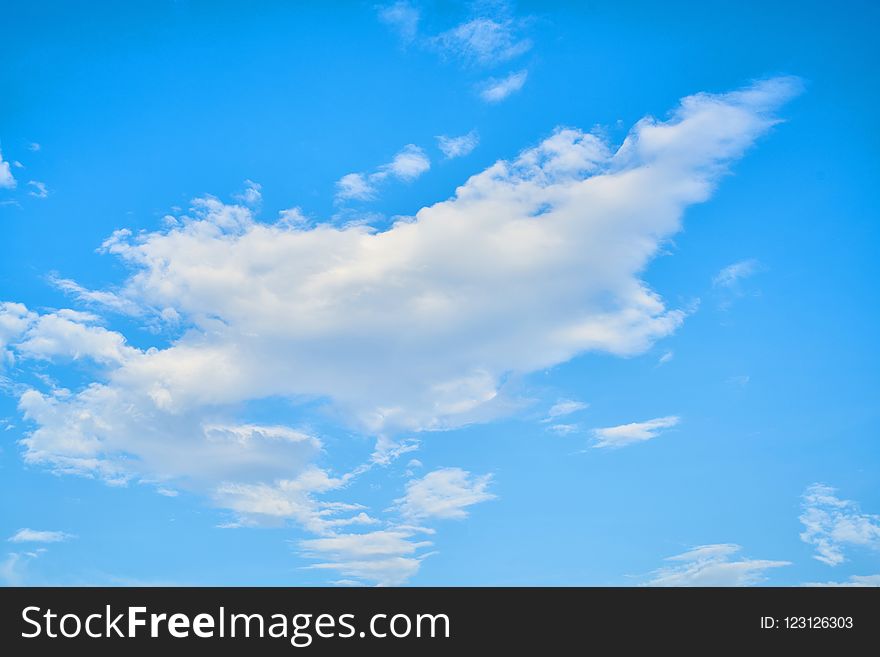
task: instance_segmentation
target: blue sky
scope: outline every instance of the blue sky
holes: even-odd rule
[[[27,2],[5,6],[0,34],[8,55],[0,71],[0,501],[0,584],[394,585],[880,584],[878,277],[876,78],[878,8],[870,3],[714,3],[712,8],[686,3],[310,3],[159,2],[116,5]]]

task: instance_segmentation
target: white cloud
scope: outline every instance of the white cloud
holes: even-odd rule
[[[379,8],[379,19],[394,28],[405,42],[410,43],[416,39],[418,32],[418,26],[420,19],[420,12],[408,2],[402,0],[391,5]]]
[[[37,316],[31,312],[22,304],[9,302],[0,302],[0,370],[5,362],[14,362],[14,353],[5,349],[12,341],[18,341]]]
[[[374,524],[375,520],[363,512],[341,518],[336,517],[338,513],[350,513],[361,508],[345,504],[321,503],[314,495],[340,489],[351,477],[334,478],[315,466],[307,466],[295,479],[278,479],[273,482],[239,483],[227,482],[219,485],[214,492],[214,500],[219,506],[235,511],[241,524],[272,524],[285,519],[292,519],[309,531],[319,534],[331,532],[337,527],[358,524]]]
[[[880,587],[880,574],[873,575],[861,576],[857,575],[851,576],[845,582],[818,582],[806,583],[802,586],[811,587]]]
[[[543,422],[549,422],[561,417],[583,410],[589,407],[587,403],[575,400],[564,399],[560,399],[548,410],[547,415]]]
[[[713,279],[713,286],[717,289],[720,296],[719,309],[726,311],[731,307],[734,300],[745,295],[742,282],[762,269],[760,263],[754,259],[749,259],[732,264],[722,269]]]
[[[642,422],[636,422],[617,426],[594,429],[592,435],[598,440],[592,447],[599,448],[617,448],[649,440],[655,438],[666,429],[676,426],[681,419],[676,416],[666,416]]]
[[[541,422],[545,424],[550,424],[549,430],[561,436],[564,436],[579,432],[580,428],[575,424],[557,422],[561,418],[576,413],[589,407],[587,403],[574,400],[564,399],[560,399],[548,410],[547,415]]]
[[[512,19],[497,19],[486,17],[476,17],[432,38],[433,44],[443,52],[459,58],[466,62],[483,66],[491,66],[508,61],[527,52],[532,46],[530,39],[519,36],[521,29],[521,23]]]
[[[492,79],[486,82],[480,92],[480,95],[483,100],[490,103],[500,102],[523,87],[526,81],[528,73],[525,69],[517,72],[513,72],[501,79]]]
[[[362,581],[350,579],[340,579],[331,581],[330,584],[341,587],[362,587],[366,585]]]
[[[719,272],[713,279],[713,283],[716,287],[733,288],[742,280],[751,276],[757,272],[759,268],[759,264],[757,260],[753,259],[749,259],[734,263],[723,268]]]
[[[18,552],[8,552],[6,559],[0,562],[0,585],[13,586],[34,586],[34,579],[30,571],[30,567],[33,561],[39,558],[48,551],[46,547],[38,547]],[[74,537],[64,534],[65,538],[57,540],[64,540]],[[44,533],[52,534],[61,532],[35,532],[39,534]]]
[[[93,314],[66,309],[37,316],[15,346],[16,352],[20,357],[47,360],[59,358],[70,358],[75,360],[86,358],[105,365],[118,365],[137,354],[137,350],[126,345],[124,336],[96,325],[98,318]]]
[[[835,497],[836,489],[821,483],[815,483],[808,487],[802,496],[802,514],[799,518],[805,529],[800,535],[801,540],[816,547],[816,559],[833,567],[846,561],[845,549],[849,547],[862,547],[876,550],[880,549],[880,516],[863,513],[856,502]]]
[[[407,484],[405,496],[395,501],[403,517],[414,519],[437,518],[448,519],[460,519],[468,516],[467,507],[496,497],[487,491],[492,475],[475,476],[468,472],[459,468],[442,468],[431,472],[420,479],[411,481]]]
[[[336,184],[337,188],[336,198],[344,200],[349,199],[367,200],[374,197],[376,190],[369,182],[364,174],[358,173],[350,173],[339,179]]]
[[[43,199],[48,197],[49,193],[48,189],[45,183],[38,181],[32,180],[27,183],[34,189],[28,192],[30,196],[37,198]]]
[[[37,152],[41,150],[41,146],[39,143],[33,142],[28,145],[28,149],[33,152]]]
[[[396,440],[384,434],[380,434],[376,439],[375,448],[371,456],[371,463],[382,465],[387,465],[399,458],[404,454],[415,451],[419,448],[420,444],[418,440],[410,438],[401,440]]]
[[[347,577],[370,581],[382,586],[393,586],[402,584],[417,573],[424,558],[430,555],[421,550],[431,545],[430,541],[411,540],[419,532],[417,528],[400,527],[357,534],[343,534],[301,541],[299,545],[305,556],[321,561],[309,567],[316,569],[332,569]]]
[[[122,314],[135,316],[143,314],[144,310],[135,301],[123,297],[117,293],[104,290],[89,290],[73,280],[61,278],[53,275],[49,277],[51,283],[61,290],[82,302],[89,305],[93,304]]]
[[[6,558],[0,564],[0,583],[9,586],[22,586],[25,582],[26,568],[28,563],[32,558],[25,554],[12,552],[8,554]]]
[[[438,147],[447,159],[451,159],[465,156],[472,152],[479,143],[479,137],[477,131],[473,130],[466,134],[455,137],[444,136],[442,135],[437,137]]]
[[[422,149],[412,144],[408,144],[399,152],[394,157],[391,162],[380,168],[380,174],[384,172],[405,181],[410,181],[415,179],[430,169],[430,160]]]
[[[670,351],[666,351],[658,360],[658,365],[663,365],[673,360],[674,356],[674,352]]]
[[[12,174],[9,162],[3,160],[2,153],[0,151],[0,189],[15,189],[17,182]]]
[[[765,574],[769,569],[790,565],[790,562],[752,559],[745,558],[733,559],[742,547],[732,544],[715,544],[696,547],[682,554],[667,558],[667,561],[678,562],[674,565],[658,569],[647,584],[651,586],[693,586],[697,587],[718,586],[749,586],[758,584],[766,579]]]
[[[35,530],[27,528],[21,529],[8,539],[11,542],[19,543],[26,542],[51,543],[67,541],[74,536],[60,531],[55,531]]]
[[[417,459],[412,459],[406,464],[406,469],[404,473],[406,477],[411,477],[415,476],[415,471],[423,467],[423,463]]]
[[[295,491],[293,497],[280,491],[275,495],[267,495],[265,491],[258,491],[248,502],[251,506],[246,512],[285,516],[293,515],[305,527],[320,537],[300,541],[299,546],[304,557],[320,561],[310,568],[335,570],[343,576],[382,585],[398,585],[417,573],[423,559],[430,555],[424,551],[432,542],[416,538],[422,534],[433,534],[433,529],[405,523],[433,519],[459,519],[467,516],[467,507],[495,497],[486,491],[489,482],[489,476],[478,477],[458,468],[444,468],[432,472],[420,479],[409,481],[403,498],[396,500],[394,510],[406,521],[393,523],[387,528],[358,533],[339,533],[341,528],[357,525],[376,525],[378,521],[363,512],[346,519],[335,519],[332,515],[340,511],[351,512],[360,508],[350,504],[318,504]],[[411,460],[408,467],[422,467],[419,461]],[[343,482],[331,482],[327,488],[337,488]]]
[[[262,195],[261,191],[262,187],[260,184],[248,179],[249,180],[245,180],[245,190],[234,197],[246,204],[251,206],[258,205],[262,200]]]
[[[402,1],[379,9],[379,18],[398,32],[404,43],[417,45],[455,60],[468,67],[491,68],[510,61],[522,55],[531,49],[533,42],[523,34],[530,19],[515,18],[511,7],[507,2],[494,2],[489,6],[481,7],[479,3],[475,4],[468,19],[438,34],[431,35],[419,34],[420,11],[408,2]],[[483,83],[479,93],[485,102],[496,103],[522,88],[527,79],[527,70],[523,69],[500,79],[493,78]],[[441,149],[461,150],[460,155],[446,155],[447,158],[467,154],[477,145],[475,140],[451,144],[441,143]]]
[[[302,227],[308,224],[309,220],[308,219],[300,207],[294,207],[279,211],[279,223],[291,228],[296,227]]]
[[[347,558],[363,559],[369,557],[407,554],[413,554],[421,548],[432,545],[428,541],[414,542],[407,540],[415,533],[410,530],[395,529],[393,530],[378,530],[361,534],[343,534],[330,537],[304,540],[301,544],[302,548],[321,554],[332,554],[343,555]]]
[[[443,428],[486,419],[509,408],[500,382],[510,373],[528,373],[560,363],[588,350],[623,355],[639,354],[680,325],[685,313],[668,309],[638,276],[667,239],[679,229],[684,208],[707,199],[726,164],[776,121],[767,113],[792,93],[794,82],[774,79],[728,95],[690,97],[667,123],[642,120],[615,154],[595,135],[564,129],[510,162],[501,161],[464,183],[452,199],[421,209],[414,218],[379,233],[367,226],[338,227],[322,223],[306,229],[256,223],[251,210],[209,198],[195,201],[191,214],[165,230],[133,236],[120,230],[104,243],[104,251],[120,257],[134,272],[119,293],[144,307],[171,309],[189,330],[165,349],[131,350],[120,336],[81,321],[47,319],[102,343],[104,351],[51,341],[26,341],[25,353],[99,353],[109,366],[104,379],[66,399],[43,399],[34,391],[22,403],[32,416],[58,423],[57,430],[79,426],[104,459],[122,432],[142,433],[140,424],[119,416],[128,403],[168,434],[178,435],[169,424],[192,430],[206,413],[220,413],[249,398],[310,396],[329,398],[349,421],[372,433]],[[66,457],[76,441],[49,441],[54,431],[38,423],[42,457]],[[96,421],[85,427],[78,418],[85,414]]]
[[[396,154],[390,162],[382,165],[374,172],[369,174],[361,173],[349,173],[336,182],[337,191],[336,196],[337,201],[342,201],[350,199],[363,200],[369,200],[375,198],[377,191],[377,185],[391,177],[407,182],[414,180],[430,169],[430,160],[422,149],[415,145],[408,144]]]
[[[505,2],[493,2],[491,6],[481,8],[479,4],[474,5],[467,19],[445,31],[432,35],[418,33],[422,14],[412,3],[403,0],[378,8],[379,19],[395,30],[406,44],[416,43],[424,48],[435,51],[460,61],[464,64],[483,67],[491,67],[518,57],[532,48],[532,41],[523,34],[530,20],[515,18],[511,7]]]
[[[362,469],[339,475],[314,465],[324,447],[317,437],[293,427],[261,424],[247,417],[248,402],[265,399],[326,400],[344,423],[378,438],[372,468],[414,449],[413,432],[444,429],[503,415],[518,407],[503,382],[593,351],[625,356],[642,353],[681,324],[685,312],[668,308],[640,277],[650,261],[679,229],[686,208],[708,199],[727,167],[776,122],[772,112],[798,89],[796,81],[775,78],[729,94],[691,96],[664,122],[644,118],[616,151],[597,135],[563,129],[509,161],[500,161],[463,183],[453,195],[380,232],[367,225],[260,223],[252,206],[223,203],[212,196],[194,200],[189,214],[171,217],[162,229],[138,234],[120,229],[103,243],[102,252],[119,258],[132,273],[112,294],[177,324],[177,334],[148,349],[131,346],[123,334],[103,327],[94,315],[68,310],[34,312],[17,303],[0,305],[0,333],[5,361],[40,359],[39,368],[87,358],[86,384],[75,390],[40,391],[23,382],[18,406],[32,428],[21,442],[25,460],[60,472],[97,476],[114,485],[132,480],[203,494],[247,524],[293,520],[328,539],[339,527],[370,523],[367,513],[326,505]],[[413,573],[424,554],[398,552],[370,565],[339,552],[344,578],[373,571],[377,581],[393,581],[392,571]],[[416,157],[403,157],[376,171],[387,176],[413,176],[421,169]]]
[[[149,385],[128,387],[120,380],[114,385],[95,383],[74,395],[53,393],[47,394],[31,389],[21,395],[19,406],[26,419],[38,426],[20,442],[25,448],[25,460],[30,463],[50,465],[56,471],[100,476],[110,483],[121,484],[134,477],[163,482],[175,482],[187,488],[209,493],[229,492],[229,486],[281,481],[303,472],[320,451],[321,444],[316,438],[288,428],[229,421],[230,413],[193,400],[176,399],[160,377]],[[178,370],[169,366],[165,371],[166,376],[200,376],[198,368],[190,371],[187,362],[181,362]],[[227,368],[219,358],[216,362],[218,377]]]

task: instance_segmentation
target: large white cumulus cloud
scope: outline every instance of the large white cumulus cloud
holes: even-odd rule
[[[643,119],[616,153],[595,135],[564,129],[510,162],[502,161],[468,180],[451,199],[420,210],[412,219],[379,233],[366,226],[297,228],[256,223],[248,209],[207,198],[177,227],[132,239],[117,235],[106,246],[136,268],[123,294],[150,306],[174,309],[197,329],[169,349],[136,359],[113,376],[127,388],[147,381],[164,387],[169,406],[233,401],[273,394],[327,395],[374,430],[441,427],[492,397],[504,373],[529,371],[559,363],[590,349],[625,355],[639,352],[680,324],[682,312],[668,310],[638,277],[664,240],[678,230],[684,208],[707,198],[720,173],[775,121],[770,113],[793,92],[796,82],[776,78],[730,94],[689,96],[667,122]],[[200,376],[219,365],[226,376]]]
[[[37,314],[14,302],[0,306],[0,366],[35,359],[91,359],[101,375],[79,391],[24,391],[19,405],[35,428],[23,441],[26,458],[64,471],[93,472],[115,482],[133,478],[183,481],[210,492],[230,508],[261,506],[230,497],[243,490],[248,501],[264,485],[288,502],[314,504],[308,489],[300,485],[322,447],[318,439],[289,427],[260,425],[240,416],[243,402],[271,397],[329,400],[348,424],[385,439],[405,431],[436,430],[494,417],[510,407],[502,391],[505,379],[554,365],[591,350],[621,355],[638,354],[680,326],[685,312],[668,308],[640,277],[651,260],[679,228],[686,207],[706,200],[729,165],[776,122],[775,111],[799,89],[798,80],[775,77],[723,95],[700,94],[686,98],[667,120],[642,119],[617,150],[596,135],[563,128],[510,161],[501,161],[467,180],[450,199],[426,207],[382,232],[365,225],[262,223],[247,205],[227,205],[212,197],[195,200],[190,213],[173,219],[165,229],[137,235],[118,230],[102,247],[129,265],[132,274],[114,292],[90,293],[74,285],[84,298],[111,300],[110,306],[179,325],[181,337],[162,349],[137,350],[91,314],[69,311]]]

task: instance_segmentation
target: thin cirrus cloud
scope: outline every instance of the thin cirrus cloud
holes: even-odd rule
[[[447,136],[443,135],[437,136],[438,147],[447,160],[465,156],[469,154],[476,148],[479,143],[479,137],[477,131],[473,130],[466,134],[454,137]]]
[[[528,73],[525,69],[520,71],[511,73],[505,77],[498,79],[491,79],[484,83],[480,91],[480,96],[486,103],[498,103],[522,89],[526,81]]]
[[[395,501],[394,511],[399,518],[384,528],[361,532],[329,532],[319,537],[300,541],[298,546],[304,557],[317,561],[309,569],[332,569],[344,577],[384,585],[400,585],[418,572],[423,560],[433,554],[431,537],[436,531],[424,524],[433,520],[460,520],[466,518],[471,506],[497,498],[488,489],[492,478],[488,475],[475,475],[459,468],[440,468],[408,483],[403,497]]]
[[[759,269],[760,263],[755,259],[749,259],[737,262],[721,269],[713,279],[713,285],[717,287],[726,288],[735,288],[741,280],[748,278],[755,274]]]
[[[567,399],[560,399],[549,408],[546,417],[542,422],[550,422],[559,418],[588,408],[589,404],[580,401]]]
[[[830,566],[836,566],[845,562],[847,549],[856,548],[880,550],[880,516],[862,512],[858,504],[851,500],[840,499],[836,494],[836,489],[825,484],[815,483],[807,488],[802,497],[802,512],[799,518],[805,529],[800,535],[802,541],[813,546],[816,551],[814,558]]]
[[[32,188],[28,193],[33,197],[42,199],[48,197],[49,191],[45,183],[40,181],[32,180],[28,182],[28,186]]]
[[[402,0],[393,4],[381,7],[378,10],[379,19],[394,29],[405,43],[412,43],[418,37],[419,24],[421,17],[419,10],[410,3]]]
[[[570,423],[561,422],[560,419],[589,408],[589,404],[584,402],[568,399],[560,399],[548,409],[546,416],[541,422],[550,425],[547,429],[560,436],[565,436],[580,432],[578,425]]]
[[[670,350],[663,353],[658,360],[657,364],[660,366],[664,365],[670,362],[674,359],[674,352]]]
[[[354,534],[339,534],[331,536],[304,540],[298,544],[304,556],[319,561],[308,568],[335,571],[344,577],[373,582],[382,586],[394,586],[403,584],[418,572],[422,561],[431,554],[425,550],[432,545],[431,541],[421,539],[420,534],[431,533],[416,527],[401,527]]]
[[[664,430],[669,429],[679,424],[680,418],[676,416],[666,416],[642,422],[635,422],[616,426],[593,429],[593,435],[597,442],[592,446],[596,448],[618,448],[650,440],[660,435]]]
[[[20,382],[19,409],[32,428],[21,442],[26,462],[58,472],[94,476],[116,485],[132,481],[201,493],[232,515],[231,524],[298,523],[323,539],[375,524],[376,516],[347,498],[349,481],[418,446],[400,439],[406,433],[442,430],[509,414],[521,406],[503,384],[512,375],[536,372],[590,351],[625,356],[642,353],[682,324],[686,311],[668,307],[640,275],[680,226],[686,208],[708,200],[727,168],[776,123],[776,110],[800,89],[796,79],[775,77],[727,94],[691,95],[664,121],[647,118],[638,122],[618,149],[596,134],[561,128],[537,145],[470,177],[451,196],[380,232],[367,225],[258,221],[256,204],[231,204],[206,196],[153,232],[116,231],[100,248],[132,271],[106,298],[138,308],[143,321],[169,324],[179,336],[148,350],[131,346],[123,333],[106,328],[100,315],[72,310],[35,311],[15,302],[0,304],[0,350],[11,374],[83,361],[90,380],[73,391],[42,390],[26,379]],[[246,402],[271,398],[328,400],[342,423],[377,438],[374,459],[345,473],[314,465],[327,448],[319,436],[294,426],[268,425],[248,417]],[[413,572],[425,554],[389,551],[379,566],[335,544],[337,558],[324,560],[348,578],[367,573]],[[414,158],[403,157],[376,171],[406,180],[425,168]],[[398,529],[416,543],[424,542],[415,529]],[[75,297],[90,292],[71,281]],[[324,544],[308,545],[314,555]]]
[[[45,530],[36,530],[28,528],[23,528],[7,539],[10,543],[22,544],[18,552],[10,552],[0,564],[0,584],[12,586],[21,586],[28,584],[30,564],[49,550],[45,546],[35,547],[27,544],[44,544],[65,542],[76,537],[63,531]]]
[[[24,586],[32,583],[29,571],[31,563],[43,555],[48,549],[40,547],[35,549],[25,551],[8,553],[3,561],[0,561],[0,584],[8,586]]]
[[[421,10],[405,0],[378,8],[379,19],[396,31],[406,44],[417,43],[423,47],[472,66],[489,67],[507,62],[527,52],[532,46],[531,40],[523,34],[528,21],[514,17],[507,3],[496,3],[492,8],[491,15],[480,13],[479,9],[464,21],[436,34],[420,34],[419,27],[422,20]]]
[[[442,52],[459,58],[468,63],[487,67],[510,61],[531,49],[532,41],[520,35],[523,23],[511,18],[496,19],[480,16],[460,24],[432,38],[431,43]]]
[[[713,286],[720,295],[719,308],[726,311],[732,306],[735,299],[745,296],[743,282],[760,271],[761,265],[757,259],[745,259],[731,264],[721,269],[713,279]]]
[[[98,307],[111,310],[119,314],[137,316],[144,315],[143,310],[139,304],[129,299],[124,298],[112,291],[98,290],[89,290],[73,280],[61,278],[51,273],[47,279],[56,287],[85,305]]]
[[[10,542],[17,543],[35,542],[38,543],[51,543],[64,542],[74,537],[70,534],[59,531],[35,530],[27,528],[21,529],[8,539]]]
[[[352,199],[359,200],[370,200],[376,197],[378,185],[391,177],[405,182],[409,182],[417,178],[430,169],[430,160],[422,149],[412,144],[408,144],[395,155],[390,162],[380,166],[377,170],[369,174],[361,173],[349,173],[336,182],[336,201],[343,201]]]
[[[880,587],[880,573],[873,575],[863,575],[865,576],[855,575],[851,576],[845,581],[811,582],[803,584],[803,586],[810,587],[825,587],[844,588],[867,587]]]
[[[743,558],[738,556],[741,546],[733,544],[710,544],[696,547],[681,554],[665,559],[674,564],[654,571],[650,580],[645,583],[649,586],[685,586],[700,587],[719,586],[723,587],[748,586],[758,584],[765,580],[767,571],[792,564],[786,561]]]
[[[397,32],[405,45],[415,44],[425,49],[439,53],[442,57],[458,61],[467,68],[492,69],[520,57],[532,49],[533,43],[525,34],[530,19],[516,17],[510,5],[505,2],[492,3],[491,12],[480,13],[480,5],[475,5],[475,11],[464,21],[436,34],[420,34],[421,11],[409,2],[402,1],[379,8],[379,19]],[[484,101],[492,103],[499,102],[522,88],[526,81],[527,71],[523,69],[498,79],[489,79],[480,85],[479,92]]]

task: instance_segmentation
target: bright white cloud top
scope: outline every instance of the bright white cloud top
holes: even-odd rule
[[[0,345],[7,363],[91,361],[100,374],[77,391],[22,389],[18,405],[33,429],[22,442],[26,460],[62,472],[96,475],[112,483],[141,480],[197,490],[243,518],[293,518],[321,536],[303,546],[311,553],[333,555],[316,567],[335,567],[347,576],[389,583],[418,566],[411,530],[396,525],[384,533],[337,535],[340,525],[370,524],[373,518],[342,504],[321,503],[319,496],[341,491],[357,473],[331,474],[313,465],[323,446],[319,437],[293,427],[263,425],[240,416],[243,403],[268,398],[328,400],[347,425],[377,437],[382,459],[406,432],[441,430],[508,414],[518,403],[505,392],[504,381],[595,351],[624,356],[641,353],[681,325],[686,311],[669,307],[641,278],[645,268],[680,227],[686,208],[707,200],[727,168],[778,121],[774,112],[800,89],[798,79],[776,77],[728,94],[689,96],[665,121],[643,118],[616,150],[596,134],[563,128],[511,160],[498,162],[467,180],[451,198],[431,205],[381,231],[366,225],[261,223],[249,203],[226,204],[213,197],[195,199],[188,214],[171,218],[165,229],[135,235],[123,228],[105,241],[102,251],[121,259],[132,273],[116,290],[91,292],[68,280],[82,298],[178,328],[180,337],[167,346],[142,350],[130,346],[122,334],[104,328],[98,315],[71,310],[36,312],[14,302],[0,306]],[[484,479],[448,469],[409,486],[400,507],[404,516],[461,517],[466,505],[490,498]],[[376,181],[391,176],[408,181],[430,168],[426,155],[409,145],[388,164],[338,187],[347,198],[368,198]],[[370,552],[378,561],[367,559],[351,536],[380,536],[388,548]]]

